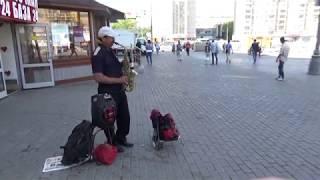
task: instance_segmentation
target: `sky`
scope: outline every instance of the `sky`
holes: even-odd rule
[[[197,12],[196,10],[197,16],[233,16],[234,12],[234,0],[196,0],[197,2]]]
[[[172,30],[168,24],[172,23],[172,9],[168,8],[172,1],[173,0],[95,0],[110,7],[114,8],[123,12],[130,12],[137,16],[138,26],[143,27],[150,27],[151,21],[151,4],[152,2],[153,19],[153,23],[156,22],[154,30],[161,32],[166,32],[168,33]],[[207,28],[208,24],[212,24],[216,18],[214,17],[219,17],[224,16],[233,17],[234,13],[234,0],[196,0],[196,16],[197,22],[196,26],[199,27]]]
[[[138,10],[136,11],[143,10],[150,10],[151,4],[151,0],[96,0],[96,1],[121,11],[127,11]],[[169,3],[169,0],[168,1]]]
[[[197,10],[197,16],[233,16],[234,8],[234,0],[222,0],[224,1],[218,0],[196,0],[198,5]],[[151,0],[97,0],[97,1],[113,8],[117,9],[121,11],[140,11],[145,10],[149,12],[151,8]],[[167,4],[172,2],[172,0],[161,0],[161,7],[160,7],[156,9],[161,9],[165,10],[167,8],[165,8]],[[154,1],[159,1],[157,0],[153,0]]]

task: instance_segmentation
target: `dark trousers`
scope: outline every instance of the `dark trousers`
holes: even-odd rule
[[[147,62],[148,64],[152,64],[152,52],[147,52],[146,55]]]
[[[190,48],[186,48],[187,55],[189,56],[190,52]]]
[[[284,71],[283,70],[284,66],[284,62],[280,61],[279,62],[278,70],[279,72],[279,76],[277,77],[282,78],[284,79]]]
[[[214,62],[215,62],[216,59],[216,63],[217,65],[218,64],[218,60],[217,53],[212,53],[212,64],[215,64]]]
[[[257,52],[253,51],[252,53],[254,62],[255,65],[257,57]]]
[[[126,136],[129,134],[130,126],[130,116],[128,104],[127,99],[127,97],[124,91],[119,91],[121,92],[98,92],[99,94],[102,93],[107,93],[111,94],[117,105],[117,115],[116,119],[117,129],[116,133],[114,135],[114,128],[103,128],[106,136],[109,142],[110,142],[110,139],[114,141],[124,141],[126,140]],[[110,130],[110,133],[108,133],[108,130]]]

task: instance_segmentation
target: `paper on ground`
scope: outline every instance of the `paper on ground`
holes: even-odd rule
[[[47,158],[44,164],[44,167],[42,172],[48,172],[61,170],[66,169],[80,165],[89,160],[87,159],[76,164],[68,165],[70,166],[65,166],[61,163],[62,157],[63,156],[55,156],[57,157],[53,157]]]

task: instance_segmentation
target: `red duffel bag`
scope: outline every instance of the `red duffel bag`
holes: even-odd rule
[[[103,164],[110,165],[113,163],[116,158],[117,154],[117,148],[115,146],[108,144],[99,144],[94,150],[94,157],[96,161]]]
[[[168,141],[173,141],[178,139],[179,137],[179,133],[177,129],[175,128],[168,128],[170,129],[163,130],[163,140]]]

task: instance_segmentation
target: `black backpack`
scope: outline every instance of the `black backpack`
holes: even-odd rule
[[[67,143],[63,146],[60,147],[65,150],[64,151],[63,156],[61,163],[64,165],[68,165],[81,162],[82,161],[88,158],[90,159],[91,157],[93,146],[94,141],[94,137],[93,133],[94,127],[89,121],[85,120],[84,120],[73,129],[71,134],[68,138]]]

